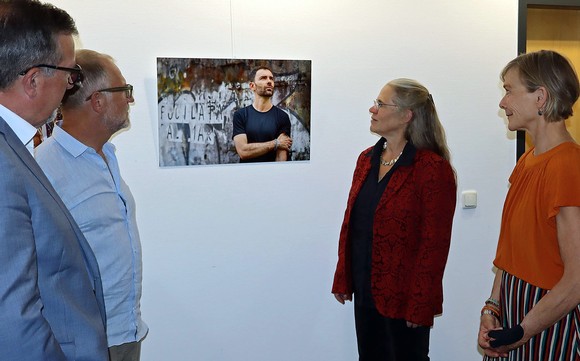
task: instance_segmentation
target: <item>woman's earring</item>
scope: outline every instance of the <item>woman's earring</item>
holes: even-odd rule
[[[544,115],[543,114],[542,110],[538,110],[538,115],[540,116]]]

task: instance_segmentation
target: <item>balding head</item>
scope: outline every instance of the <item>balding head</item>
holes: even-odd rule
[[[86,99],[94,92],[106,87],[109,82],[108,65],[115,61],[111,56],[87,49],[81,49],[76,51],[76,62],[80,65],[83,70],[84,76],[82,87],[72,89],[65,94],[62,105],[63,110],[78,108],[86,103]]]

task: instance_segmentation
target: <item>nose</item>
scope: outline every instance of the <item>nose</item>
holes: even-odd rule
[[[374,104],[369,108],[369,112],[373,114],[374,114],[378,113],[378,109]]]
[[[505,97],[504,97],[500,100],[499,105],[499,107],[504,110],[506,109],[505,103],[504,101]]]

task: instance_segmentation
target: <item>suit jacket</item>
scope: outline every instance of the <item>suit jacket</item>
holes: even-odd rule
[[[373,227],[371,266],[371,292],[377,310],[386,317],[402,319],[425,326],[432,326],[434,315],[442,313],[442,278],[449,251],[452,223],[456,201],[456,187],[455,176],[449,162],[432,152],[425,150],[417,150],[412,164],[407,166],[399,166],[392,176],[376,208]],[[349,225],[352,208],[371,168],[372,147],[361,153],[358,159],[348,200],[339,240],[339,257],[332,290],[333,293],[352,294],[351,245],[349,234]]]
[[[79,360],[103,361],[108,360],[108,355],[105,331],[105,315],[100,274],[93,252],[67,209],[32,156],[5,121],[0,116],[0,268],[0,359],[4,361],[65,361]]]

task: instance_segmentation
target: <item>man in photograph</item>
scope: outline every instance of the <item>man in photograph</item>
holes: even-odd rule
[[[76,64],[73,37],[77,32],[74,21],[66,12],[51,5],[32,0],[7,1],[1,0],[0,6],[0,117],[0,252],[0,360],[5,361],[70,361],[77,360],[108,361],[105,328],[105,313],[99,269],[94,253],[68,210],[32,156],[33,138],[39,127],[52,120],[67,88],[80,85],[83,79],[81,68]]]
[[[291,125],[288,114],[272,103],[275,85],[273,72],[265,65],[252,70],[249,77],[250,81],[249,85],[254,94],[253,104],[237,110],[234,114],[233,125],[233,138],[236,150],[240,158],[240,163],[259,162],[282,161],[289,161],[289,152],[293,143],[290,137]]]
[[[85,79],[84,86],[67,95],[61,106],[62,118],[61,125],[55,127],[51,136],[36,148],[37,161],[72,214],[96,255],[101,273],[107,320],[107,339],[111,361],[136,361],[140,359],[141,342],[148,332],[148,328],[141,318],[140,304],[142,285],[142,253],[135,212],[135,201],[129,188],[121,176],[114,145],[108,141],[117,132],[129,126],[129,107],[134,100],[132,95],[133,87],[128,84],[111,57],[91,50],[83,49],[76,52],[76,61],[83,69]]]

